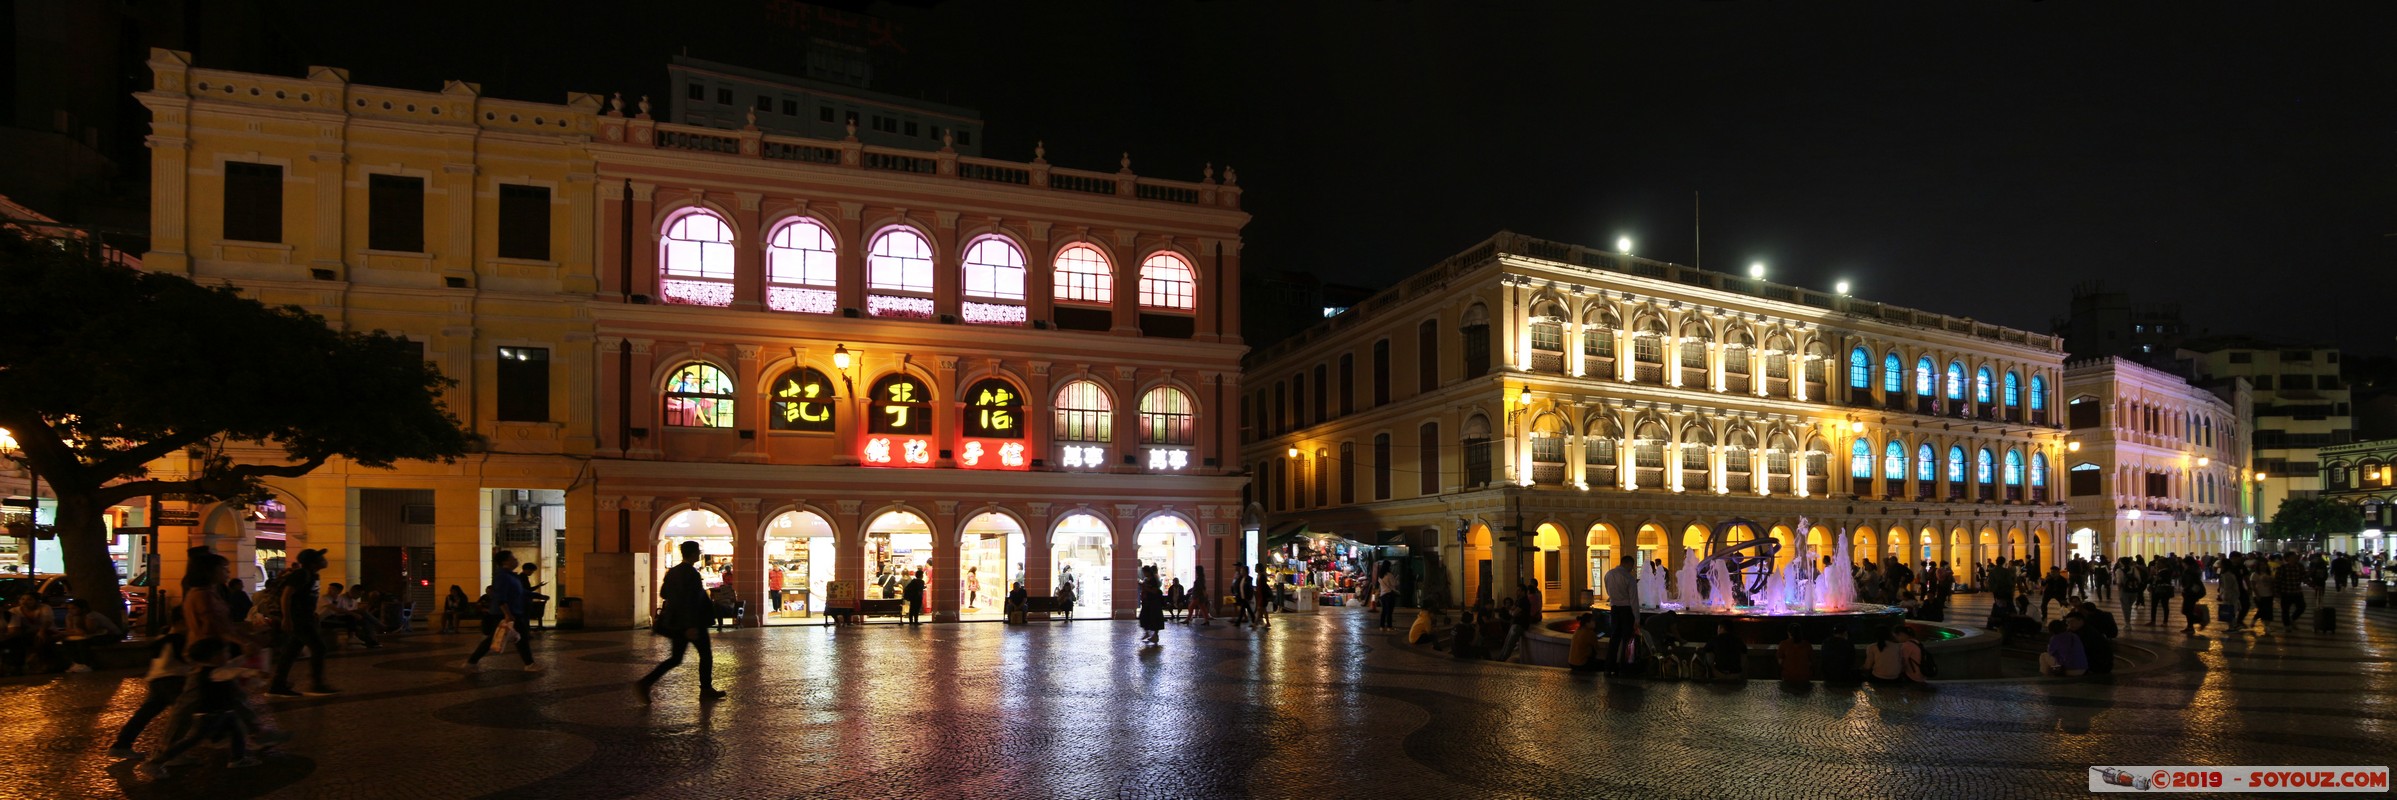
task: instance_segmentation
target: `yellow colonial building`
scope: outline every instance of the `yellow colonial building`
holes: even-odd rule
[[[1540,581],[1551,607],[1584,598],[1616,557],[1633,554],[1679,568],[1689,547],[1704,555],[1716,529],[1735,541],[1771,537],[1784,564],[1806,546],[1826,555],[1845,534],[1857,558],[1947,563],[1968,576],[1972,562],[2006,558],[2061,564],[2064,514],[2053,471],[2065,440],[2055,406],[2063,355],[2053,336],[1503,232],[1248,359],[1244,457],[1253,472],[1252,510],[1267,531],[1309,528],[1372,544],[1407,544],[1421,577],[1447,588],[1451,602],[1514,594],[1514,576]]]
[[[322,313],[336,328],[385,330],[412,338],[458,384],[446,399],[485,445],[460,462],[364,471],[336,462],[302,479],[277,481],[269,508],[194,508],[190,538],[267,571],[277,549],[328,548],[341,580],[411,594],[427,614],[450,585],[478,594],[496,546],[544,567],[550,595],[579,598],[592,625],[645,621],[676,542],[701,541],[705,580],[747,600],[747,623],[820,621],[825,609],[880,597],[921,569],[936,619],[994,618],[1011,582],[1040,595],[1076,582],[1083,616],[1129,615],[1137,570],[1150,564],[1189,585],[1235,561],[1241,485],[1230,408],[1239,396],[1240,191],[1230,170],[1177,181],[1136,175],[1126,155],[1108,172],[913,150],[657,122],[648,104],[577,93],[558,105],[487,98],[470,82],[426,92],[355,85],[333,67],[298,78],[196,69],[182,53],[153,51],[156,87],[139,98],[154,114],[154,240],[145,265]],[[168,574],[179,574],[180,547],[167,544]]]

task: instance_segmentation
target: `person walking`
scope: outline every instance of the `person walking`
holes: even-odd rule
[[[529,607],[530,587],[516,570],[518,559],[511,550],[498,550],[493,555],[494,578],[488,607],[484,611],[482,619],[482,637],[462,666],[469,671],[478,669],[479,661],[495,647],[495,638],[505,637],[499,631],[504,628],[511,632],[525,672],[541,672],[543,667],[535,661],[530,649],[527,611]]]
[[[2287,554],[2274,570],[2274,586],[2279,598],[2284,629],[2294,629],[2305,608],[2304,590],[2306,582],[2306,567],[2295,554]]]
[[[912,573],[902,589],[902,597],[906,606],[909,625],[920,625],[926,587],[923,568],[919,567]]]
[[[1636,638],[1638,601],[1638,573],[1635,556],[1625,555],[1620,558],[1617,566],[1604,574],[1602,584],[1609,606],[1609,635],[1612,654],[1609,660],[1614,666],[1613,674],[1622,675],[1627,673],[1631,660],[1626,653],[1627,646]]]
[[[686,648],[696,648],[699,654],[700,700],[709,701],[723,699],[728,694],[714,687],[712,651],[707,629],[713,620],[713,604],[694,565],[701,557],[702,547],[697,541],[685,541],[680,545],[681,563],[667,571],[661,587],[661,599],[664,605],[654,628],[674,641],[671,654],[634,685],[644,703],[651,699],[651,691],[658,680],[682,663]]]
[[[1399,579],[1388,562],[1379,565],[1380,575],[1378,581],[1379,631],[1396,631],[1395,619],[1398,605]]]
[[[1234,617],[1230,623],[1236,627],[1246,624],[1253,627],[1254,619],[1251,610],[1250,596],[1252,591],[1249,572],[1245,565],[1236,564],[1230,581],[1231,595]]]
[[[1202,626],[1211,625],[1213,599],[1210,592],[1204,565],[1196,565],[1194,579],[1188,600],[1190,612],[1185,624],[1193,620]]]
[[[2042,582],[2040,607],[2042,620],[2048,619],[2050,602],[2064,605],[2066,612],[2070,611],[2069,593],[2070,589],[2070,579],[2058,568],[2051,566],[2047,575]]]
[[[2208,594],[2201,575],[2198,571],[2185,571],[2182,577],[2180,589],[2181,607],[2185,622],[2183,634],[2194,634],[2207,623],[2204,616],[2207,612],[2203,605],[2203,598]]]
[[[1138,623],[1143,632],[1140,639],[1144,644],[1159,644],[1159,636],[1164,626],[1166,596],[1159,585],[1155,565],[1144,565],[1141,570],[1139,590]]]
[[[339,693],[324,681],[324,661],[328,651],[323,636],[323,627],[318,614],[321,571],[328,565],[324,549],[305,549],[299,555],[298,566],[289,570],[280,578],[279,603],[283,641],[276,654],[274,675],[268,694],[275,697],[321,696]],[[303,650],[309,654],[311,683],[306,691],[295,691],[290,681],[291,670]]]
[[[1990,568],[1985,580],[1992,604],[2011,604],[2015,595],[2015,572],[2001,562]]]
[[[2149,625],[2157,625],[2160,615],[2163,625],[2168,625],[2171,613],[2170,604],[2175,588],[2176,575],[2164,560],[2158,560],[2148,578],[2147,585],[2149,608]]]
[[[1272,583],[1271,574],[1263,565],[1258,565],[1252,600],[1255,604],[1255,628],[1270,628],[1269,608],[1276,590]]]

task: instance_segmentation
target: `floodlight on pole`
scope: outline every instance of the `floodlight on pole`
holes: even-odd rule
[[[1748,273],[1751,278],[1758,280],[1764,280],[1766,273],[1766,267],[1763,261],[1752,262],[1749,268]]]
[[[1619,236],[1615,244],[1619,253],[1626,255],[1632,255],[1633,240],[1627,236]]]
[[[1849,281],[1843,279],[1836,282],[1834,289],[1837,294],[1845,296],[1850,294],[1851,284]]]

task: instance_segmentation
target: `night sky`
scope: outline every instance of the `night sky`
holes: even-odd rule
[[[1057,165],[1112,170],[1124,150],[1142,175],[1196,179],[1204,162],[1237,166],[1249,212],[1248,265],[1314,272],[1331,281],[1384,286],[1503,229],[1604,247],[1629,234],[1639,255],[1693,262],[1692,192],[1704,199],[1703,266],[1735,272],[1763,259],[1775,280],[1822,288],[1847,277],[1862,297],[2045,331],[2079,281],[2101,278],[2145,301],[2181,303],[2193,328],[2337,342],[2352,351],[2397,352],[2389,311],[2397,285],[2397,4],[1986,2],[1775,3],[1073,2],[849,5],[898,24],[895,46],[876,47],[877,88],[981,109],[987,156],[1027,161],[1037,139]],[[286,34],[309,62],[350,67],[357,82],[434,89],[447,77],[481,82],[489,95],[558,102],[568,90],[666,97],[664,63],[672,53],[802,73],[804,34],[771,22],[772,0],[661,4],[519,3],[391,3],[327,12],[305,3]]]

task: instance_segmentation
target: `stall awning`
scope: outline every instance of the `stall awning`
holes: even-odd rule
[[[1267,531],[1264,541],[1265,547],[1277,547],[1299,541],[1309,534],[1307,522],[1303,520],[1296,520],[1277,525]]]

